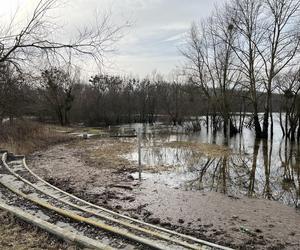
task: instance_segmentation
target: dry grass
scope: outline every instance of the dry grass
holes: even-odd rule
[[[78,249],[75,247],[61,241],[34,226],[32,226],[17,219],[10,215],[6,212],[0,212],[0,221],[1,225],[0,230],[0,250],[25,250],[34,249],[56,250],[60,249],[65,250],[73,250]]]
[[[39,123],[25,120],[16,120],[13,125],[7,123],[0,125],[0,148],[8,150],[16,154],[29,154],[35,151],[53,144],[66,141],[72,138],[64,133],[60,133],[56,131],[56,127],[43,125]]]
[[[117,167],[126,165],[126,166],[130,165],[129,161],[120,156],[129,153],[133,151],[134,147],[136,147],[135,143],[130,141],[124,141],[113,139],[102,139],[97,141],[96,145],[94,140],[89,140],[81,141],[76,145],[87,150],[85,154],[87,158],[94,162],[99,166],[104,167]]]
[[[69,140],[72,138],[65,134],[56,132],[56,127],[52,126],[48,126],[35,122],[24,120],[16,120],[13,125],[7,123],[0,125],[0,148],[8,150],[16,154],[29,154],[37,150],[48,147],[49,145]],[[0,211],[0,250],[9,249],[15,249],[19,250],[32,249],[77,249],[74,247],[70,247],[65,243],[58,240],[54,237],[41,230],[29,224],[16,219],[5,212]]]
[[[136,139],[130,139],[104,138],[98,139],[94,139],[86,140],[82,140],[74,141],[66,146],[72,147],[76,147],[83,150],[82,156],[87,163],[102,168],[111,168],[118,169],[126,167],[127,170],[138,171],[138,166],[137,162],[131,161],[125,158],[124,155],[128,154],[137,150],[137,144]],[[161,165],[143,165],[143,171],[147,170],[147,171],[151,172],[156,173],[160,171],[165,171],[173,168],[175,166]]]
[[[200,153],[207,156],[212,157],[217,157],[224,156],[232,154],[232,150],[229,148],[225,146],[222,146],[214,144],[200,143],[188,142],[184,142],[180,141],[182,142],[172,142],[166,143],[162,146],[176,148],[185,148],[190,149],[197,153]]]

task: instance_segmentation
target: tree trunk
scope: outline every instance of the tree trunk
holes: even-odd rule
[[[282,110],[280,107],[279,116],[280,126],[283,134],[283,138],[285,135],[285,130],[283,125],[282,116]]]
[[[259,150],[260,142],[260,141],[256,139],[254,143],[253,154],[252,166],[250,172],[249,180],[248,195],[251,196],[254,194],[255,188],[255,176],[257,164],[257,158]]]
[[[298,145],[300,141],[299,142],[300,138],[300,116],[298,119],[298,126],[297,137]],[[300,169],[300,168],[299,167],[299,169]]]
[[[271,90],[271,80],[269,80],[268,88],[267,93],[267,99],[265,109],[263,120],[263,130],[260,138],[268,139],[269,125],[269,120],[271,109],[272,94],[270,88]]]
[[[267,108],[264,114],[263,123],[263,130],[261,134],[260,138],[267,139],[268,139],[268,135],[269,119],[269,109]]]
[[[268,142],[267,140],[263,140],[263,157],[265,172],[265,180],[264,191],[264,195],[267,199],[271,199],[271,195],[270,180],[270,161],[271,159],[269,157]],[[272,147],[271,145],[270,152],[271,152]]]
[[[262,130],[261,131],[261,126],[259,120],[258,114],[256,113],[255,112],[253,117],[255,129],[256,138],[261,138]]]

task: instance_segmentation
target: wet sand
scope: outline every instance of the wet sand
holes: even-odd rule
[[[300,249],[300,212],[293,208],[274,201],[262,199],[229,197],[215,192],[187,191],[157,183],[150,179],[139,182],[133,178],[131,174],[136,171],[137,167],[134,163],[124,159],[120,155],[132,149],[133,140],[125,140],[109,139],[92,139],[84,141],[80,141],[54,146],[45,151],[35,153],[28,157],[28,165],[37,173],[50,182],[65,190],[95,203],[134,217],[175,230],[189,234],[217,243],[239,249]]]

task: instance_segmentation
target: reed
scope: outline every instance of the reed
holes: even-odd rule
[[[8,123],[4,123],[0,125],[0,148],[5,149],[16,154],[22,154],[26,155],[31,153],[37,150],[48,147],[50,145],[67,141],[72,138],[66,134],[58,132],[54,126],[50,125],[43,124],[27,120],[15,120],[12,124]]]

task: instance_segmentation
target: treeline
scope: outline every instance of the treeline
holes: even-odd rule
[[[58,68],[50,67],[33,78],[14,71],[9,67],[4,67],[1,73],[1,92],[0,119],[8,118],[12,119],[21,116],[31,116],[41,121],[57,122],[64,126],[73,123],[80,123],[90,126],[106,126],[124,123],[143,122],[152,123],[158,121],[163,121],[180,125],[191,118],[198,119],[199,116],[214,117],[217,128],[221,126],[220,121],[221,114],[216,109],[212,109],[212,102],[207,97],[201,88],[188,80],[187,82],[168,81],[158,74],[142,79],[109,75],[95,75],[85,82],[80,79],[80,71],[75,67],[62,67]],[[247,97],[248,93],[235,90],[230,93],[231,112],[244,116],[246,113],[253,112],[252,106]],[[259,93],[263,96],[258,108],[263,112],[263,105],[267,95],[263,93]],[[275,110],[279,111],[278,101],[281,96],[277,95],[274,102]],[[220,92],[221,90],[208,89],[212,91]],[[207,121],[207,126],[213,125]]]

